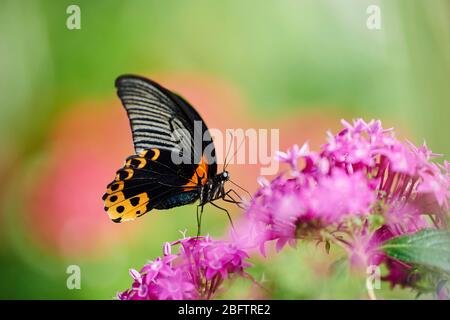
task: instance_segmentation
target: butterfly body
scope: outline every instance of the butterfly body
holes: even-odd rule
[[[219,174],[218,174],[207,181],[205,185],[201,188],[199,197],[200,205],[204,205],[218,199],[224,198],[225,194],[226,194],[224,186],[225,182],[228,181],[228,173],[229,172],[225,171]]]
[[[229,178],[228,172],[217,173],[217,169],[214,145],[205,124],[200,116],[190,104],[178,95],[150,80],[137,76],[128,75],[119,77],[116,81],[118,93],[130,121],[136,154],[127,158],[123,167],[116,172],[115,179],[107,186],[107,190],[103,197],[106,212],[114,222],[133,220],[154,209],[167,209],[197,202],[203,211],[203,206],[214,201],[220,199],[231,202],[229,193],[225,192],[224,184]],[[196,145],[193,140],[199,132],[203,142]],[[179,155],[188,154],[187,161],[179,162]],[[200,122],[200,128],[195,126],[195,122]]]

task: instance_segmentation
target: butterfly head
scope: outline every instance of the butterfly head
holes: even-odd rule
[[[228,171],[223,171],[220,175],[221,181],[223,181],[224,182],[229,180],[229,175]]]
[[[224,191],[223,190],[223,187],[225,183],[225,182],[229,181],[230,177],[228,171],[223,171],[222,173],[218,173],[214,178],[208,181],[208,185],[206,188],[211,190],[215,190],[215,189]]]

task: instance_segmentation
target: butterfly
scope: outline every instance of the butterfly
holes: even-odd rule
[[[217,164],[214,144],[204,121],[193,107],[182,97],[151,80],[136,75],[124,75],[117,78],[115,84],[118,96],[126,110],[130,123],[135,153],[127,158],[123,167],[116,172],[115,179],[108,184],[106,192],[103,196],[104,208],[112,220],[117,223],[132,220],[154,209],[168,209],[200,201],[197,207],[197,220],[199,231],[203,207],[209,203],[226,212],[229,217],[228,211],[213,202],[220,199],[240,206],[242,198],[233,188],[225,192],[225,183],[231,180],[225,164],[223,172],[217,173]],[[194,138],[202,136],[201,143],[196,144]]]

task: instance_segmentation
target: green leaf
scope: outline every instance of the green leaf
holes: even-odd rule
[[[422,266],[433,269],[436,269],[450,274],[450,235],[447,231],[431,229],[424,229],[414,234],[397,237],[385,242],[382,248],[387,255],[407,263],[410,264]]]

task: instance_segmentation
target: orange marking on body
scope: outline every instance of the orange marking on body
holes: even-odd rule
[[[190,180],[185,186],[184,190],[186,191],[191,190],[195,187],[196,187],[200,184],[205,185],[208,179],[208,165],[204,157],[203,156],[201,161],[197,166],[196,170]]]

